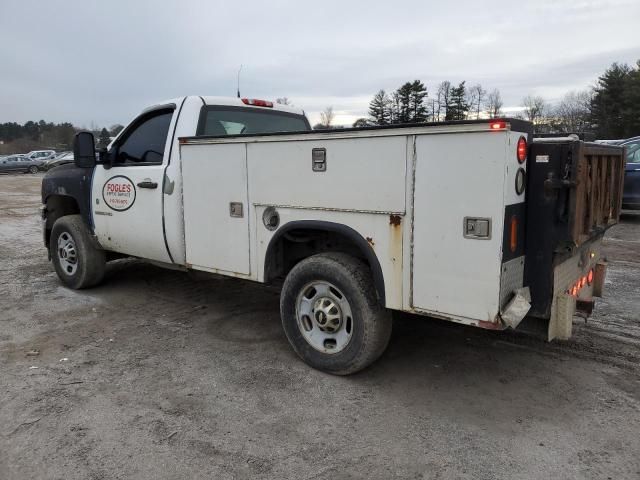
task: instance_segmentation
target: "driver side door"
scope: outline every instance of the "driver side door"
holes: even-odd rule
[[[175,108],[162,108],[145,113],[132,122],[112,146],[108,154],[112,161],[112,166],[99,164],[95,168],[92,186],[92,207],[95,233],[104,249],[142,258],[166,262],[171,262],[165,243],[163,223],[163,182],[164,170],[168,160],[171,140],[169,133]]]

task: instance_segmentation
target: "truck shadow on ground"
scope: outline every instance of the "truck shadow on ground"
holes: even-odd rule
[[[196,331],[213,340],[241,346],[260,355],[270,348],[274,357],[287,357],[287,368],[294,364],[296,369],[308,369],[293,353],[282,330],[279,313],[279,288],[226,277],[168,271],[134,260],[125,260],[111,263],[104,286],[98,289],[101,295],[120,305],[128,299],[121,297],[123,292],[136,292],[143,299],[146,311],[153,317],[160,315],[168,322],[182,323],[197,327]],[[471,371],[476,378],[481,371],[492,377],[500,376],[497,372],[504,372],[506,376],[515,375],[525,378],[540,375],[540,362],[557,363],[574,357],[572,348],[565,351],[566,344],[549,344],[539,339],[512,332],[497,332],[470,327],[422,316],[394,312],[393,334],[387,351],[374,366],[357,375],[350,377],[356,381],[382,379],[392,374],[396,381],[403,376],[408,380],[431,374],[467,375]]]

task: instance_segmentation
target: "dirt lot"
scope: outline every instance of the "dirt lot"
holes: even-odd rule
[[[340,379],[310,369],[293,354],[280,327],[276,289],[228,278],[201,278],[128,260],[112,263],[104,285],[86,292],[63,289],[45,256],[37,214],[40,176],[17,175],[0,177],[0,479],[257,478],[408,478],[513,479],[548,478],[639,479],[640,469],[640,216],[629,216],[607,236],[610,261],[608,290],[589,323],[575,319],[573,341],[548,344],[520,335],[485,331],[419,317],[397,315],[390,347],[380,361],[359,375]]]

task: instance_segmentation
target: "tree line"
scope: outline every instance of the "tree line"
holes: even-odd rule
[[[509,115],[531,121],[537,133],[592,133],[598,138],[624,138],[640,134],[640,61],[633,67],[623,64],[613,63],[597,80],[593,87],[580,91],[569,91],[554,105],[541,96],[528,95],[523,98],[520,104],[521,111]],[[439,83],[431,97],[423,81],[415,80],[405,83],[392,93],[381,89],[375,94],[369,104],[368,117],[360,118],[352,125],[357,127],[489,118],[504,116],[502,96],[498,89],[487,90],[480,84],[468,86],[466,81],[455,84],[447,80]],[[320,129],[332,128],[334,113],[331,106],[321,113],[321,122],[313,127]]]
[[[107,146],[110,137],[117,135],[124,126],[117,124],[113,125],[107,129],[94,126],[88,129],[76,127],[70,123],[66,122],[57,124],[41,120],[37,122],[28,121],[21,125],[15,122],[0,123],[0,154],[25,153],[32,150],[45,149],[53,149],[58,151],[71,150],[75,134],[79,131],[92,131],[97,138],[98,146]]]
[[[614,63],[599,77],[592,88],[566,93],[559,102],[553,104],[540,96],[526,95],[520,103],[521,111],[512,115],[532,122],[537,133],[561,133],[584,132],[592,133],[598,138],[626,138],[640,134],[640,60],[633,66]],[[468,86],[465,80],[455,85],[449,81],[441,82],[430,97],[426,85],[418,79],[405,83],[392,93],[380,89],[369,103],[368,117],[359,119],[354,123],[354,127],[490,118],[504,116],[502,98],[499,89],[486,90],[480,83]],[[73,138],[76,132],[82,130],[67,122],[55,124],[42,121],[27,121],[22,125],[14,122],[0,123],[0,154],[21,153],[36,149],[68,150],[72,148]],[[109,144],[109,138],[116,135],[124,126],[117,124],[107,128],[99,128],[94,125],[87,130],[94,132],[99,148]],[[332,128],[335,115],[332,107],[327,107],[321,114],[321,122],[313,128]],[[277,99],[278,104],[292,105],[287,97]]]
[[[387,125],[413,123],[448,121],[487,117],[495,117],[501,114],[503,104],[499,90],[488,92],[479,84],[468,87],[465,80],[456,85],[448,81],[444,81],[439,84],[433,97],[429,97],[427,88],[421,80],[415,80],[405,83],[393,92],[388,93],[384,90],[379,90],[374,96],[369,105],[369,118],[358,119],[356,126],[373,125]]]
[[[602,139],[621,139],[640,135],[640,60],[633,66],[614,63],[599,77],[592,88],[580,91],[567,92],[558,103],[553,105],[540,96],[526,96],[522,103],[523,109],[521,117],[533,123],[536,131],[546,133],[556,133],[589,132]]]

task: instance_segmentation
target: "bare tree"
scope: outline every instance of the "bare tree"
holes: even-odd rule
[[[289,98],[287,97],[281,97],[276,99],[276,103],[279,104],[283,105],[292,106],[293,105]]]
[[[326,128],[330,128],[332,124],[334,117],[333,106],[328,106],[330,107],[326,107],[324,111],[320,114],[321,118],[321,122],[320,123]]]
[[[476,119],[480,119],[480,114],[485,101],[485,98],[487,93],[480,84],[476,84],[467,90],[467,102],[470,108],[469,113],[469,118],[473,115]]]
[[[524,117],[535,125],[543,122],[548,112],[548,105],[542,96],[535,96],[527,95],[522,101],[522,105],[524,108]]]
[[[498,89],[493,89],[487,96],[485,104],[485,108],[487,115],[491,118],[495,118],[501,116],[502,114],[503,101],[502,100],[501,95]]]
[[[451,83],[448,81],[442,81],[438,87],[435,108],[433,115],[435,121],[440,121],[446,117],[447,107],[450,103],[451,99]]]
[[[571,91],[566,94],[554,110],[553,115],[556,122],[558,130],[565,133],[578,132],[583,131],[589,127],[590,108],[592,103],[593,91]]]

